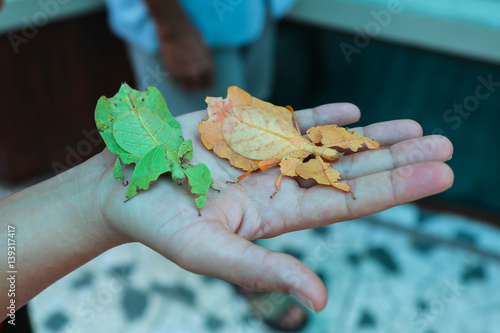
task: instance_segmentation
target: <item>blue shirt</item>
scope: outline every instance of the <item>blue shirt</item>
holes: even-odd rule
[[[266,20],[266,0],[179,0],[194,25],[198,28],[208,45],[215,47],[236,47],[248,44],[256,40],[262,34]],[[129,43],[140,47],[147,51],[154,52],[158,51],[159,46],[154,23],[150,17],[145,3],[140,0],[106,0],[108,5],[110,26],[114,33]],[[281,18],[298,0],[270,0],[271,16],[276,19]]]

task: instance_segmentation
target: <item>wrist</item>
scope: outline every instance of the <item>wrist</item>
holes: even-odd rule
[[[111,248],[126,242],[126,238],[112,228],[102,216],[102,194],[101,177],[106,167],[101,153],[80,165],[46,181],[16,193],[0,201],[0,224],[5,231],[8,226],[15,227],[16,234],[17,254],[22,271],[17,282],[18,289],[24,291],[17,298],[19,307],[49,285],[63,276]]]
[[[82,193],[83,198],[76,198],[77,201],[83,200],[86,204],[82,209],[86,211],[91,218],[84,222],[94,230],[94,236],[104,244],[108,244],[109,248],[132,241],[122,231],[115,217],[110,208],[114,205],[115,198],[117,192],[123,192],[124,198],[126,188],[119,180],[114,178],[113,173],[113,168],[117,157],[106,148],[87,162],[82,176],[88,179],[86,188]]]
[[[47,181],[50,182],[57,180],[57,190],[61,206],[65,206],[68,209],[61,210],[61,214],[65,214],[67,223],[71,225],[72,229],[79,233],[78,238],[85,239],[91,244],[103,252],[113,247],[127,242],[123,235],[110,224],[103,213],[105,204],[102,200],[109,196],[109,192],[113,190],[105,185],[102,180],[104,175],[114,162],[110,161],[112,154],[106,149],[85,162]]]

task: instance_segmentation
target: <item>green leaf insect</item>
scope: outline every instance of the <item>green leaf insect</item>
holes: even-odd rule
[[[111,152],[118,156],[113,171],[114,177],[124,180],[122,164],[135,164],[133,175],[126,193],[127,199],[131,199],[141,190],[147,190],[152,182],[156,181],[162,173],[170,172],[173,179],[179,186],[187,178],[190,189],[195,198],[196,205],[199,210],[205,205],[207,193],[213,182],[210,171],[204,164],[193,165],[187,164],[193,157],[192,141],[183,139],[180,125],[171,114],[164,99],[158,89],[150,86],[145,92],[135,90],[123,83],[118,93],[109,99],[103,96],[98,101],[95,112],[96,125],[107,146]]]

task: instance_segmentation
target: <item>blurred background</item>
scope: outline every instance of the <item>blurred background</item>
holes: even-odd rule
[[[362,110],[360,125],[400,118],[414,119],[422,125],[425,134],[445,134],[455,146],[453,159],[448,162],[455,172],[455,185],[442,194],[355,221],[312,230],[297,232],[261,242],[263,246],[295,255],[319,273],[330,291],[329,306],[320,314],[308,313],[309,319],[302,332],[416,332],[429,333],[456,332],[487,333],[500,332],[500,178],[496,174],[500,168],[496,136],[500,113],[500,2],[495,0],[430,1],[336,0],[263,1],[228,0],[198,1],[177,1],[206,44],[202,52],[212,53],[214,85],[226,87],[220,63],[228,64],[228,49],[246,61],[246,76],[228,78],[229,82],[245,86],[250,93],[279,105],[292,105],[296,110],[333,102],[352,102]],[[105,148],[95,128],[93,113],[98,97],[114,95],[123,81],[138,89],[146,85],[165,86],[167,97],[181,81],[168,66],[165,44],[157,40],[154,24],[144,22],[145,4],[137,7],[132,0],[38,0],[7,0],[0,15],[0,197],[77,165]],[[140,244],[132,244],[113,249],[54,284],[19,312],[18,332],[274,332],[261,319],[277,305],[250,303],[225,282],[187,273]],[[235,36],[216,39],[233,24]],[[239,26],[249,26],[240,32],[249,38],[239,38]],[[261,66],[266,76],[251,69]]]

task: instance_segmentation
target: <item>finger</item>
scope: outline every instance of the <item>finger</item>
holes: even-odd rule
[[[386,149],[370,150],[355,154],[347,155],[331,165],[340,173],[343,180],[349,180],[375,173],[391,170],[408,165],[432,161],[436,161],[445,162],[451,158],[453,151],[453,147],[450,141],[445,137],[437,135],[429,136],[407,140],[395,144]]]
[[[213,75],[213,69],[212,64],[207,60],[209,59],[205,59],[199,62],[196,67],[192,67],[190,74],[191,79],[193,83],[192,89],[195,91],[201,91],[205,89],[208,89],[211,84],[212,79]]]
[[[305,265],[290,255],[269,250],[244,239],[226,229],[220,227],[216,230],[203,231],[203,236],[195,239],[190,243],[190,247],[193,251],[184,248],[182,259],[174,261],[184,268],[195,273],[216,277],[259,292],[275,292],[291,294],[297,298],[306,306],[317,312],[325,307],[327,299],[327,292],[323,283],[316,274]],[[219,226],[214,223],[207,223],[208,227]]]
[[[202,73],[200,80],[200,88],[201,90],[208,89],[213,86],[214,74],[213,72],[210,68]]]
[[[198,92],[204,89],[206,89],[205,77],[207,74],[207,69],[201,66],[197,68],[192,71],[191,75],[191,79],[193,84],[192,89],[194,91]]]
[[[191,70],[187,73],[186,74],[184,83],[184,87],[186,91],[191,92],[195,92],[199,90],[200,82],[200,78],[199,74]]]
[[[208,56],[206,60],[206,64],[204,66],[204,70],[202,71],[201,80],[202,89],[207,89],[213,86],[215,77],[215,65],[211,57],[212,56]]]
[[[172,75],[172,79],[183,91],[188,92],[192,90],[192,87],[193,85],[189,77],[183,76],[176,76]]]
[[[312,109],[306,109],[296,112],[296,115],[300,130],[303,132],[312,127],[333,124],[343,126],[358,121],[360,117],[360,111],[355,105],[348,103],[336,103],[334,104],[328,104],[316,107]]]
[[[389,171],[382,172],[359,178],[348,182],[352,189],[355,199],[348,193],[342,193],[330,187],[320,185],[298,191],[296,201],[297,209],[287,221],[286,232],[325,225],[340,221],[350,220],[376,213],[394,206],[406,203],[439,193],[449,188],[453,182],[453,172],[449,166],[441,162],[432,162],[405,166]]]
[[[188,92],[197,91],[199,84],[200,74],[197,68],[190,67],[182,72],[171,72],[172,78],[184,91]]]
[[[349,130],[377,141],[383,146],[388,146],[407,139],[421,137],[423,133],[421,126],[416,122],[412,120],[396,120],[392,121],[389,121],[372,124],[364,127],[358,127],[350,129]]]

